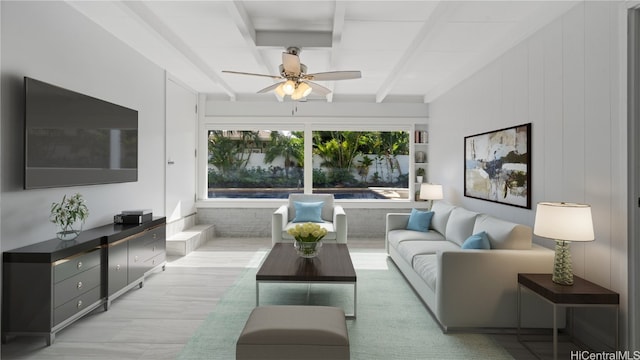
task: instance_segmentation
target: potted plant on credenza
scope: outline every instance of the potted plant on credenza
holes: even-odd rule
[[[57,237],[62,240],[73,240],[79,235],[82,230],[82,227],[89,214],[89,211],[81,194],[77,193],[75,195],[68,197],[64,194],[62,201],[58,203],[52,203],[50,217],[50,221],[56,224],[59,230],[56,234]]]

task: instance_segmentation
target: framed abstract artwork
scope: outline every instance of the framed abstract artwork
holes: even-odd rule
[[[531,209],[531,123],[464,137],[464,196],[525,208]]]

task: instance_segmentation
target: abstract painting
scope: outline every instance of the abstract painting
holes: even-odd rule
[[[464,196],[530,209],[531,205],[530,191],[531,187],[531,123],[517,126],[465,137],[464,142]]]

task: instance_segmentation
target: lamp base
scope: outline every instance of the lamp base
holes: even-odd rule
[[[573,280],[572,266],[570,250],[569,243],[568,241],[556,240],[554,264],[552,279],[553,282],[562,285],[573,285],[574,281]]]

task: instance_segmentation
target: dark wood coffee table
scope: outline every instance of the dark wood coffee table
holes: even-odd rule
[[[353,285],[354,293],[353,313],[346,316],[350,318],[356,318],[357,299],[356,274],[346,244],[324,244],[316,258],[308,259],[298,257],[292,243],[277,243],[273,247],[256,274],[256,306],[259,306],[259,286],[263,283],[315,283],[348,284]]]

